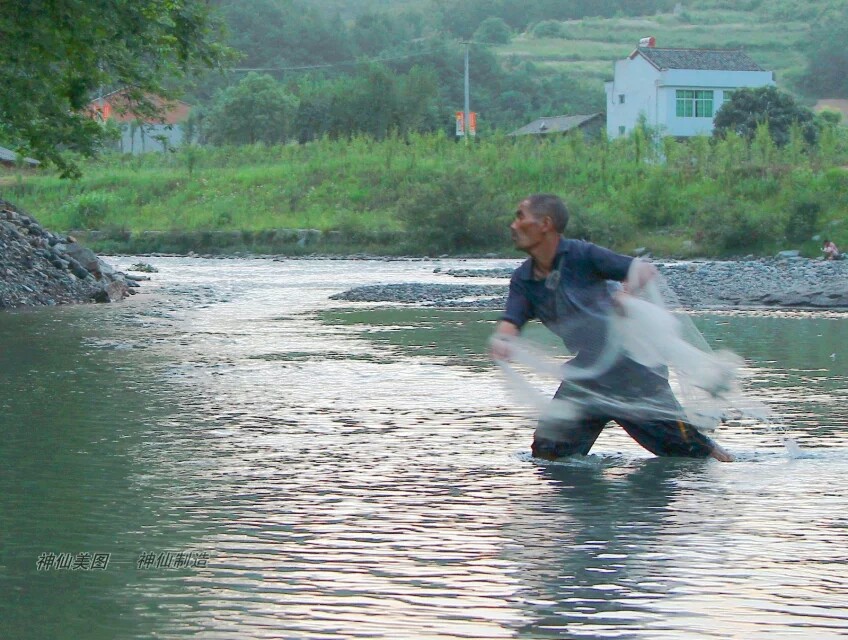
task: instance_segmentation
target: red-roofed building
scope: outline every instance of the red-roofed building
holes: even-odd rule
[[[178,146],[183,143],[185,135],[185,124],[190,114],[191,106],[179,100],[165,100],[156,96],[147,97],[150,103],[156,107],[160,114],[158,118],[140,116],[135,112],[133,103],[128,99],[126,90],[119,90],[92,100],[89,104],[89,110],[93,117],[117,123],[122,131],[119,147],[123,153],[140,153],[161,151]]]

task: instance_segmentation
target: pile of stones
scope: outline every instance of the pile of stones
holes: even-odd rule
[[[45,229],[31,216],[4,200],[0,200],[0,309],[34,306],[92,302],[112,302],[121,300],[131,294],[138,285],[136,278],[117,271],[75,240],[72,236],[57,235]]]

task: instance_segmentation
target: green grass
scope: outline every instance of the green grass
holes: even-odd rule
[[[0,196],[31,212],[45,226],[60,232],[98,230],[93,238],[108,250],[180,252],[206,250],[300,253],[309,251],[289,229],[318,229],[327,242],[319,249],[332,253],[477,253],[503,250],[510,245],[506,231],[515,202],[531,192],[561,193],[574,210],[570,232],[626,252],[645,246],[656,255],[716,255],[764,252],[789,244],[815,255],[814,233],[832,236],[839,246],[848,244],[848,171],[848,134],[839,128],[827,143],[811,150],[798,143],[784,150],[736,139],[718,143],[700,137],[685,143],[665,142],[661,152],[642,135],[610,142],[588,142],[579,137],[534,140],[497,137],[479,140],[469,148],[441,134],[378,142],[364,138],[342,141],[325,140],[301,146],[195,149],[191,164],[186,151],[140,157],[108,156],[84,166],[84,178],[72,183],[47,174],[10,175],[0,181]]]

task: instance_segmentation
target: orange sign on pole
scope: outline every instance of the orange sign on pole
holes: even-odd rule
[[[464,121],[464,112],[462,111],[455,112],[456,124],[456,136],[461,137],[465,136],[466,129]],[[476,112],[469,112],[469,121],[468,132],[470,136],[476,136],[477,120],[477,116]]]

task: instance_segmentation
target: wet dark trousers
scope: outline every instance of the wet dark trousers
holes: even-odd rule
[[[601,432],[610,421],[616,422],[640,445],[657,456],[673,456],[699,458],[708,457],[715,446],[711,439],[683,420],[683,411],[675,399],[666,379],[629,360],[600,379],[579,384],[564,382],[556,392],[555,399],[571,399],[579,409],[579,417],[568,419],[543,417],[534,435],[532,450],[534,457],[552,460],[574,454],[587,455]],[[592,397],[611,396],[624,401],[630,400],[634,406],[646,401],[661,409],[659,417],[650,417],[640,410],[638,416],[620,408],[614,412],[592,409]]]

